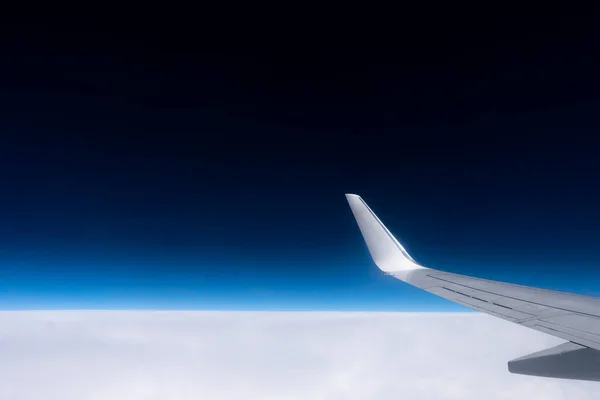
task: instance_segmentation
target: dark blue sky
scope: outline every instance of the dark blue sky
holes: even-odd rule
[[[460,273],[587,294],[600,294],[600,147],[598,31],[595,10],[508,10],[469,19],[459,9],[432,15],[426,10],[412,10],[404,20],[388,25],[375,18],[361,27],[325,18],[307,26],[305,21],[280,21],[274,28],[237,21],[202,23],[181,13],[160,14],[161,24],[145,18],[76,18],[26,15],[5,25],[0,45],[0,308],[350,309],[355,310],[459,310],[456,306],[381,275],[372,263],[343,195],[358,192],[418,260],[429,266]]]

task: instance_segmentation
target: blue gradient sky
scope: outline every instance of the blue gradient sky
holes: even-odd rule
[[[500,18],[465,30],[441,25],[412,43],[395,41],[414,25],[399,27],[376,45],[321,35],[275,37],[257,32],[240,43],[237,31],[210,41],[200,27],[184,28],[172,21],[162,28],[138,22],[133,31],[117,21],[67,25],[32,19],[7,25],[0,73],[0,309],[107,308],[111,309],[456,310],[464,309],[380,274],[371,261],[343,194],[359,193],[415,258],[428,266],[458,273],[586,294],[600,294],[600,189],[598,63],[590,58],[600,34],[592,17],[564,17],[549,30],[541,19],[520,23],[509,33]]]

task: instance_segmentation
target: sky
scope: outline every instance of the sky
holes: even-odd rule
[[[226,400],[248,396],[264,399],[399,399],[530,399],[596,399],[599,391],[597,383],[534,377],[507,373],[506,361],[559,343],[560,339],[485,315],[472,313],[280,312],[119,311],[20,311],[0,313],[0,346],[3,356],[0,362],[0,396],[11,399],[86,400],[112,399],[119,400],[189,399],[206,398]]]
[[[148,8],[74,15],[55,9],[16,15],[0,29],[0,309],[176,309],[205,310],[463,311],[465,309],[381,275],[370,258],[343,195],[359,193],[416,260],[430,267],[463,274],[585,294],[599,294],[600,180],[597,43],[600,36],[595,9],[461,10],[457,8],[409,9],[392,17],[362,14],[360,21],[327,11],[293,19],[286,12],[264,24],[228,14],[179,12]]]

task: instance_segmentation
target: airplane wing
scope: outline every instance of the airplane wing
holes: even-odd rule
[[[567,340],[561,345],[525,356],[508,362],[508,370],[513,373],[560,378],[600,381],[600,298],[541,289],[445,272],[422,266],[412,258],[368,206],[360,196],[352,194],[346,196],[374,262],[386,274],[438,296],[478,311]]]

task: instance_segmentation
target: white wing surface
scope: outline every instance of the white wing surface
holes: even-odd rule
[[[428,292],[472,309],[564,339],[568,342],[556,347],[513,360],[508,363],[509,370],[514,373],[552,377],[600,381],[600,298],[542,289],[444,272],[422,266],[410,256],[363,200],[359,195],[347,194],[346,196],[374,262],[385,273]]]

